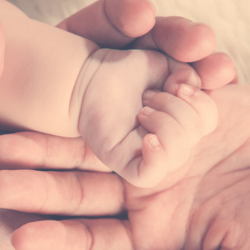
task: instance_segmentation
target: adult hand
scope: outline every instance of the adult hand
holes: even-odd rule
[[[152,6],[146,1],[119,1],[108,0],[104,1],[98,1],[73,16],[60,24],[59,26],[71,32],[89,38],[104,47],[110,46],[110,37],[114,37],[112,47],[126,48],[130,47],[134,48],[157,49],[169,54],[177,59],[182,60],[181,55],[185,55],[186,61],[201,60],[195,63],[198,73],[202,72],[206,75],[209,68],[209,75],[214,75],[215,77],[212,81],[203,75],[202,80],[202,88],[209,88],[219,87],[213,83],[220,83],[224,81],[229,82],[233,80],[235,72],[229,66],[233,66],[232,61],[226,60],[222,55],[210,56],[206,60],[202,59],[213,51],[215,46],[213,33],[207,26],[198,24],[191,27],[190,22],[182,18],[171,18],[170,20],[162,18],[157,19],[156,25],[154,25],[154,15]],[[131,182],[135,175],[123,170],[120,174]],[[89,123],[84,119],[85,123],[80,120],[83,128],[82,135],[87,140],[85,128]],[[133,181],[134,185],[148,186],[142,181],[141,182]],[[216,62],[220,62],[222,67],[226,67],[227,75],[220,67]],[[188,81],[181,76],[178,78],[179,83]],[[223,64],[220,59],[211,64],[215,57],[218,58],[223,58]],[[193,46],[197,43],[199,45],[195,52]],[[91,102],[87,102],[87,110],[91,106]],[[210,71],[211,67],[216,70],[216,74]],[[192,35],[193,40],[191,44],[189,35]],[[184,50],[190,51],[189,55],[185,54]],[[94,150],[95,154],[99,152],[101,158],[100,150]],[[104,24],[100,27],[95,22]],[[199,70],[205,65],[206,70]],[[103,161],[107,163],[104,156],[102,155]],[[138,39],[134,39],[140,35],[144,35]],[[217,79],[221,76],[226,79]],[[167,87],[165,90],[172,93]],[[145,11],[148,15],[148,19],[146,18]],[[136,17],[136,22],[131,20]],[[206,66],[209,60],[209,67]],[[135,15],[136,11],[140,15]],[[126,169],[131,169],[127,165]],[[151,169],[148,165],[146,169]],[[112,167],[118,171],[117,167]],[[137,23],[136,27],[133,23]],[[187,69],[184,70],[188,74]],[[148,184],[149,187],[152,183]],[[166,37],[164,32],[166,31]]]
[[[248,212],[249,208],[248,198],[249,190],[249,168],[250,158],[248,153],[250,145],[250,131],[249,127],[250,119],[247,115],[250,110],[250,103],[249,99],[250,91],[250,86],[236,86],[229,85],[221,89],[211,92],[211,96],[215,101],[219,110],[219,125],[216,131],[202,140],[200,144],[194,149],[193,154],[189,161],[182,169],[171,176],[167,176],[162,184],[152,191],[129,189],[131,195],[127,194],[127,199],[135,209],[129,214],[130,222],[137,221],[131,226],[135,241],[136,249],[182,249],[189,250],[212,249],[249,249],[250,243],[248,236],[249,228]]]
[[[56,221],[48,220],[29,223],[15,231],[13,238],[13,244],[16,249],[52,249],[134,249],[138,250],[153,249],[182,249],[189,250],[212,249],[248,249],[250,245],[247,235],[249,231],[249,221],[248,217],[249,205],[249,171],[250,158],[248,153],[250,145],[250,118],[246,115],[250,110],[250,86],[229,85],[218,90],[212,91],[210,95],[218,105],[220,117],[219,125],[216,131],[203,139],[195,149],[188,163],[180,170],[170,176],[166,176],[163,182],[153,189],[141,189],[133,187],[115,175],[105,173],[71,172],[38,172],[29,170],[1,171],[0,207],[33,213],[64,214],[70,216],[86,216],[86,219],[78,218]],[[118,218],[127,212],[127,219]],[[93,219],[88,216],[98,216]],[[71,158],[70,152],[67,157]]]
[[[226,84],[232,81],[235,77],[234,65],[230,57],[222,53],[211,54],[215,48],[215,37],[213,32],[206,24],[195,24],[187,20],[180,17],[165,17],[155,18],[155,11],[153,6],[146,0],[133,1],[127,0],[100,0],[83,9],[74,15],[68,18],[58,25],[58,27],[92,40],[102,47],[121,48],[127,47],[159,50],[170,55],[174,58],[185,62],[194,61],[193,65],[199,74],[202,81],[203,88],[215,88]],[[30,165],[25,158],[27,154],[36,150],[41,153],[42,158],[34,159],[36,167],[46,165],[47,158],[51,155],[46,152],[46,148],[53,148],[53,153],[58,157],[51,167],[59,168],[62,161],[65,165],[64,150],[68,150],[73,151],[80,142],[82,155],[81,159],[72,159],[67,163],[67,167],[89,170],[110,171],[107,167],[103,165],[80,139],[70,139],[54,138],[44,135],[32,133],[26,138],[22,139],[22,136],[14,135],[12,144],[20,143],[24,143],[22,152],[12,157],[17,158],[15,162],[17,167],[29,167]],[[38,146],[30,149],[29,140],[38,140]],[[54,148],[53,144],[58,142],[59,139],[61,148]],[[0,29],[0,42],[4,36]],[[179,83],[183,83],[182,78]]]
[[[234,65],[230,57],[223,53],[213,53],[215,49],[215,36],[211,28],[204,24],[200,23],[194,23],[181,17],[155,17],[155,10],[153,5],[146,0],[130,1],[132,0],[99,0],[76,13],[59,24],[58,27],[93,41],[101,47],[116,48],[120,49],[127,48],[149,49],[161,51],[179,61],[186,62],[196,62],[192,64],[195,69],[201,78],[203,89],[212,89],[220,87],[232,81],[235,81],[235,74]]]
[[[4,64],[4,60],[5,44],[5,39],[4,32],[1,22],[0,24],[0,77],[1,75],[3,70]]]
[[[34,221],[53,219],[52,218],[51,216],[43,215],[39,215],[24,213],[12,210],[10,210],[0,209],[0,248],[4,250],[12,250],[14,249],[10,241],[13,231],[14,230],[24,224]]]
[[[34,168],[50,167],[53,169],[64,168],[68,169],[77,168],[84,169],[95,166],[97,170],[107,170],[95,157],[84,143],[74,139],[67,141],[61,138],[52,137],[45,135],[41,135],[34,133],[23,133],[19,134],[2,137],[3,161],[3,167],[23,167]],[[183,61],[190,61],[190,55],[201,55],[204,57],[203,51],[204,46],[199,46],[199,44],[206,40],[211,42],[213,44],[211,37],[213,38],[213,34],[210,29],[203,25],[199,25],[195,28],[189,27],[189,21],[181,19],[169,18],[170,19],[165,18],[160,21],[156,20],[156,24],[153,29],[144,36],[135,40],[123,35],[118,32],[118,36],[121,36],[118,46],[123,47],[129,43],[133,42],[131,46],[136,47],[141,46],[141,48],[158,49],[158,50],[167,51],[167,48],[175,53],[179,50],[174,49],[182,33],[183,34],[182,39],[184,41],[192,38],[192,42],[187,44],[194,48],[189,54],[188,49],[186,53],[182,54],[184,57]],[[103,188],[99,198],[103,199],[103,204],[106,204],[106,208],[97,208],[96,210],[93,208],[98,201],[98,199],[93,199],[91,202],[92,208],[91,206],[83,211],[80,209],[79,215],[87,215],[98,216],[119,214],[124,212],[124,206],[119,203],[122,199],[120,194],[123,192],[123,187],[115,175],[102,174],[98,175],[92,174],[92,177],[85,178],[92,182],[93,177],[99,184],[99,179],[101,179],[103,183],[109,183],[109,181],[116,180],[117,188],[115,194],[111,193],[112,198],[116,197],[120,197],[118,202],[107,204],[107,198],[104,193],[111,188],[107,184],[107,188]],[[224,76],[229,74],[221,74],[217,73],[225,70],[231,72],[232,66],[231,62],[225,59],[223,54],[215,54],[219,60],[216,59],[217,67],[212,68],[212,72],[207,70],[206,71],[207,65],[213,61],[214,56],[209,56],[194,64],[195,68],[199,69],[198,72],[203,79],[207,79],[211,75],[215,77],[214,79],[220,79],[219,83],[223,82],[223,86],[228,80]],[[42,212],[46,213],[48,212],[62,214],[71,214],[70,210],[71,205],[68,207],[60,209],[56,208],[61,198],[63,200],[68,199],[62,195],[53,206],[46,211],[40,210]],[[167,35],[172,34],[174,39],[172,44],[163,43],[166,36],[159,36],[163,34],[155,30],[161,31],[166,29],[168,31]],[[67,20],[79,20],[74,27],[78,27],[79,24],[82,17],[79,12],[74,18]],[[93,198],[93,194],[97,195],[95,188],[91,185],[87,185],[90,191],[93,188],[93,192],[90,192]],[[106,38],[112,37],[112,33],[106,32]],[[162,43],[155,44],[152,40],[160,40]],[[39,172],[28,171],[27,173],[32,175]],[[101,232],[98,236],[105,238],[105,234]],[[65,196],[73,194],[67,191],[67,186]],[[28,211],[36,210],[36,205]],[[68,30],[71,31],[72,26],[68,25]],[[211,86],[211,82],[207,81],[207,86]],[[110,220],[116,223],[120,224],[120,221]],[[37,184],[38,190],[43,188]],[[119,1],[129,4],[129,1]],[[60,185],[55,180],[54,185]],[[198,36],[194,36],[194,33],[201,34]],[[198,39],[194,41],[193,37],[198,37]],[[176,58],[178,57],[175,54],[171,55]],[[18,172],[13,171],[13,173],[18,175]],[[210,53],[206,52],[205,54],[212,53],[210,48]],[[123,226],[120,230],[124,231]],[[76,200],[77,200],[78,194],[76,194]],[[71,206],[74,207],[74,201]],[[225,65],[225,61],[230,63],[226,64]],[[26,209],[25,207],[18,210]],[[117,15],[118,19],[121,15]],[[24,172],[20,172],[21,176]],[[58,177],[54,177],[59,181]],[[108,201],[110,201],[110,197],[108,197]],[[9,151],[10,154],[5,154]],[[2,172],[3,174],[8,173],[6,172]],[[106,221],[103,222],[106,226]],[[183,30],[186,32],[179,32]],[[95,225],[98,227],[99,223]],[[107,27],[110,26],[109,22]],[[92,27],[88,27],[90,28],[89,33]],[[203,81],[205,84],[206,80]],[[141,13],[139,8],[139,13]],[[62,177],[64,177],[62,172]],[[36,183],[36,178],[34,180]],[[26,201],[30,202],[31,200]]]

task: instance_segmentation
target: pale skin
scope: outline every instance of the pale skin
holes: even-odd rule
[[[93,220],[89,219],[64,220],[59,222],[46,220],[27,224],[15,232],[13,240],[16,249],[44,249],[52,249],[55,245],[59,250],[65,247],[72,249],[96,249],[95,245],[99,244],[99,249],[118,249],[122,245],[126,249],[151,249],[157,245],[158,249],[183,249],[194,250],[207,249],[249,249],[249,238],[247,234],[249,226],[248,216],[249,168],[249,117],[245,115],[250,109],[250,104],[247,100],[250,93],[250,87],[232,85],[216,91],[211,94],[219,108],[220,119],[218,129],[209,136],[204,138],[194,150],[189,162],[183,166],[183,172],[179,172],[166,178],[161,185],[153,189],[137,189],[125,183],[116,175],[96,173],[73,172],[69,173],[25,171],[2,171],[1,176],[1,206],[22,211],[35,212],[50,214],[60,214],[90,216],[97,215],[113,215],[114,219]],[[35,145],[27,139],[34,137],[43,150],[44,135],[31,134],[2,137],[1,145],[5,144],[8,140],[19,141],[18,145],[25,146],[28,151]],[[20,216],[24,221],[28,220],[25,215],[9,211],[9,217],[3,213],[6,219],[2,221],[6,228],[15,228],[21,226],[17,223]],[[55,164],[54,146],[50,148],[51,158],[47,160],[46,168]],[[62,145],[62,138],[48,137],[49,145]],[[129,215],[129,220],[121,221],[115,217],[125,210]],[[83,192],[85,197],[79,202],[69,194]],[[44,193],[44,179],[49,180],[50,188]],[[47,199],[42,198],[38,203],[37,197],[47,197],[48,190],[54,194]],[[71,238],[66,243],[66,229],[70,232]],[[72,142],[64,141],[64,147],[68,149]],[[37,164],[32,158],[26,157],[27,162]],[[75,150],[67,155],[70,161]],[[12,196],[19,192],[18,197],[14,201]],[[20,188],[25,183],[26,187],[20,193]],[[37,218],[31,215],[30,220],[37,220]],[[89,248],[90,242],[96,242],[93,246]],[[30,196],[28,200],[23,200],[26,195]],[[5,157],[8,152],[1,150]],[[98,194],[93,201],[93,193]],[[10,156],[15,152],[9,149]],[[82,159],[82,155],[78,154],[78,159]],[[15,220],[6,220],[14,216]],[[83,182],[81,187],[76,183]],[[10,182],[2,182],[8,178]],[[46,205],[40,210],[42,204]],[[41,157],[40,152],[37,157]]]
[[[38,212],[39,208],[41,213],[60,214],[89,216],[98,215],[118,215],[126,209],[131,216],[124,226],[124,221],[107,219],[103,220],[80,220],[56,222],[51,221],[37,222],[33,224],[28,224],[15,232],[13,243],[17,249],[47,249],[65,249],[65,243],[71,249],[88,249],[93,237],[95,243],[91,249],[96,249],[98,243],[100,249],[118,249],[122,246],[126,249],[147,249],[152,249],[151,244],[158,242],[164,250],[170,245],[175,249],[180,249],[179,244],[183,244],[186,239],[182,239],[183,232],[179,226],[184,225],[181,217],[172,216],[179,206],[188,213],[187,205],[179,204],[181,196],[185,199],[194,193],[195,188],[191,191],[187,189],[187,194],[178,188],[184,179],[176,172],[176,188],[166,188],[172,185],[166,177],[161,185],[153,189],[141,190],[124,183],[117,175],[74,172],[70,173],[40,172],[26,170],[25,172],[13,171],[1,171],[2,180],[7,180],[11,176],[16,178],[14,182],[10,179],[10,185],[6,182],[1,182],[2,199],[3,207],[16,209],[21,211]],[[88,169],[90,165],[95,165],[97,169],[104,169],[103,166],[80,139],[67,139],[35,133],[18,133],[1,137],[1,161],[3,166],[34,168],[45,168],[56,169],[60,168],[71,169],[79,165],[81,169]],[[187,173],[197,175],[196,169],[200,170],[200,165],[203,161],[207,163],[207,159],[212,160],[209,148],[212,143],[219,146],[225,140],[219,140],[226,130],[225,123],[221,123],[220,118],[218,129],[209,137],[205,137],[200,144],[208,156],[196,152],[197,148],[193,149],[192,159],[199,165]],[[238,86],[233,86],[228,92],[218,92],[217,99],[213,96],[219,108],[219,113],[222,118],[229,112],[242,118],[247,116],[240,116],[239,110],[233,111],[228,103],[239,103],[247,93],[244,89],[241,95],[232,100],[231,92],[234,97]],[[46,195],[44,188],[44,177],[51,181],[52,196],[47,200],[43,209],[37,207],[44,202],[43,198],[39,201],[39,197]],[[7,230],[7,237],[14,228],[21,226],[11,222],[4,213],[3,224]],[[74,193],[78,194],[84,191],[84,199],[79,204],[70,194]],[[175,232],[180,238],[169,243],[164,240],[167,233],[170,239],[174,239]],[[65,237],[65,228],[69,229],[68,242],[64,241]],[[207,187],[200,195],[204,197],[211,188]],[[198,237],[196,249],[200,249],[200,242],[203,237]],[[154,223],[154,227],[141,224],[146,221]],[[192,169],[193,164],[189,163],[182,170]],[[29,191],[29,202],[24,202],[23,199]],[[25,222],[25,217],[21,214],[16,214],[16,219],[21,216]],[[4,247],[12,249],[6,240]],[[166,209],[170,203],[173,211]],[[163,226],[161,223],[164,216],[166,219]],[[83,186],[79,189],[79,178]],[[127,195],[128,199],[124,199],[124,190]],[[27,185],[21,191],[24,181]],[[98,199],[92,200],[94,193]],[[176,225],[176,230],[173,230],[172,224]],[[173,180],[173,175],[169,175],[169,179]],[[160,220],[156,220],[157,216],[161,216]],[[162,190],[162,196],[157,192]],[[30,221],[38,218],[31,217]],[[208,210],[207,217],[211,214]],[[84,230],[87,225],[89,230]],[[160,237],[161,232],[165,237]],[[49,246],[44,246],[45,241]],[[191,244],[190,249],[195,249]],[[200,227],[196,230],[200,233]],[[208,71],[202,70],[203,74]],[[18,199],[14,202],[13,197]],[[210,183],[214,189],[215,185]],[[228,152],[235,151],[228,149]],[[158,202],[162,203],[161,208]],[[47,234],[49,228],[50,235]],[[137,232],[142,232],[139,236]],[[237,132],[231,127],[232,131]],[[217,157],[218,163],[220,157]],[[237,128],[242,132],[241,128]]]
[[[133,185],[143,187],[150,187],[159,183],[167,173],[175,171],[188,159],[190,150],[201,138],[214,130],[217,124],[217,109],[211,98],[197,88],[207,88],[206,84],[201,86],[201,80],[196,72],[190,65],[178,62],[156,51],[142,50],[128,50],[122,51],[106,49],[101,49],[91,41],[29,19],[20,11],[6,1],[0,1],[0,19],[4,28],[6,41],[4,70],[0,79],[1,88],[0,105],[1,123],[5,127],[21,130],[33,130],[65,137],[77,137],[81,135],[89,147],[101,161]],[[225,64],[233,65],[232,60],[224,55]],[[102,1],[89,8],[98,9],[96,5],[104,6]],[[160,102],[165,99],[169,101],[163,107]],[[231,72],[228,79],[233,79],[235,71]],[[162,122],[166,124],[162,130],[161,126]],[[130,35],[134,32],[129,30]]]
[[[30,170],[2,171],[1,176],[1,206],[21,211],[55,214],[90,216],[107,216],[114,215],[112,219],[87,218],[83,219],[67,219],[55,221],[50,217],[41,216],[37,218],[30,214],[30,218],[17,212],[5,212],[2,222],[9,233],[15,228],[20,226],[19,217],[24,220],[25,225],[16,230],[11,240],[16,250],[43,249],[74,249],[78,250],[109,249],[143,250],[148,249],[198,250],[205,249],[247,250],[250,246],[248,234],[249,230],[249,152],[250,131],[249,126],[249,117],[245,115],[250,109],[250,103],[245,101],[249,96],[250,90],[248,86],[229,85],[220,90],[215,90],[211,95],[218,105],[221,118],[217,130],[202,140],[192,152],[192,156],[187,164],[183,165],[183,169],[165,178],[161,184],[155,188],[147,189],[136,188],[126,183],[116,175],[101,173],[73,172],[69,173],[47,172],[38,172]],[[70,194],[81,192],[85,194],[83,200],[78,200]],[[122,220],[117,217],[125,211],[128,213],[128,219]],[[43,187],[45,179],[49,180],[50,186],[46,192]],[[45,197],[49,193],[54,193],[47,199],[41,198],[38,205],[37,196]],[[30,197],[25,206],[23,200],[26,195]],[[20,193],[20,187],[25,183],[26,187]],[[13,202],[13,195],[19,192],[18,196]],[[98,194],[93,201],[93,193]],[[39,219],[43,221],[27,223]],[[10,181],[3,182],[7,177]],[[82,182],[81,187],[76,183]]]

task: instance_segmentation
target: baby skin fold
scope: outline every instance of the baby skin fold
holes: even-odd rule
[[[30,19],[18,9],[6,1],[0,1],[0,20],[4,29],[5,42],[4,67],[0,81],[0,121],[3,128],[12,128],[13,131],[30,130],[66,137],[82,137],[84,141],[99,158],[109,167],[133,185],[141,187],[150,187],[159,183],[167,173],[177,170],[188,158],[190,150],[201,138],[214,130],[217,124],[217,110],[213,101],[203,92],[191,86],[200,86],[200,79],[194,70],[187,64],[178,62],[159,52],[146,50],[122,50],[100,49],[96,44],[86,39]],[[167,88],[173,90],[172,94],[163,91]]]

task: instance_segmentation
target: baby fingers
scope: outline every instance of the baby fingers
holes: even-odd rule
[[[218,124],[218,112],[217,107],[215,103],[212,98],[209,97],[204,91],[198,90],[192,87],[183,84],[182,83],[177,90],[177,97],[179,97],[186,102],[196,111],[201,122],[200,124],[201,132],[202,132],[201,136],[204,136],[209,134],[214,131]]]
[[[84,172],[79,171],[75,172],[45,171],[21,170],[2,170],[0,173],[0,208],[11,209],[24,212],[46,214],[60,214],[88,216],[105,216],[123,213],[123,202],[121,198],[124,191],[119,179],[117,176],[111,174]]]
[[[152,134],[148,134],[143,138],[142,147],[142,160],[138,168],[138,174],[140,181],[140,186],[147,187],[154,186],[162,180],[166,174],[174,171],[187,161],[190,149],[189,140],[184,130],[179,121],[166,112],[157,110],[147,107],[145,107],[139,115],[140,123]]]
[[[163,179],[166,173],[173,172],[184,164],[188,160],[190,149],[197,144],[201,138],[214,130],[217,124],[218,119],[217,114],[217,109],[212,99],[203,92],[193,87],[182,84],[177,89],[177,97],[165,92],[159,92],[149,91],[145,92],[143,99],[144,106],[138,117],[143,127],[151,133],[145,136],[143,140],[142,151],[143,159],[140,165],[138,173],[142,179],[151,175],[152,184]]]
[[[176,121],[178,125],[184,130],[186,134],[189,139],[190,147],[194,146],[201,138],[202,136],[206,135],[214,130],[217,124],[217,110],[216,106],[211,98],[202,91],[187,85],[182,84],[177,87],[177,97],[172,95],[168,93],[160,92],[149,91],[145,92],[143,99],[144,105],[148,106],[155,110],[163,112],[166,116],[170,117]],[[144,115],[144,119],[139,119],[144,127],[151,132],[156,133],[150,128],[156,124],[158,120],[159,124],[164,124],[152,115],[147,118]],[[141,115],[139,118],[143,118]]]

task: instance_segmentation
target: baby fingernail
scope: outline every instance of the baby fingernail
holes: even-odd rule
[[[157,92],[150,90],[148,90],[144,92],[143,96],[143,100],[145,101],[149,101],[151,98],[152,100],[152,98]]]
[[[154,111],[152,108],[145,106],[147,107],[145,107],[141,110],[141,114],[148,116],[149,115]]]
[[[196,89],[196,88],[193,87],[185,84],[181,84],[181,88],[180,90],[182,94],[187,96],[191,96],[195,93]]]
[[[153,136],[148,137],[148,142],[152,148],[156,148],[160,146],[160,143],[158,139],[155,135],[151,135]]]

